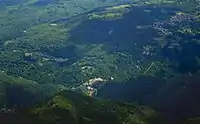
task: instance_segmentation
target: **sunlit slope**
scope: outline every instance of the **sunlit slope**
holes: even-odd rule
[[[40,84],[34,81],[28,80],[21,77],[16,77],[10,76],[1,71],[0,74],[0,111],[6,110],[8,109],[12,109],[14,110],[23,107],[29,107],[50,97],[55,93],[63,89],[61,86],[59,86],[48,84]]]
[[[113,82],[124,82],[128,80],[142,76],[153,76],[165,79],[169,79],[175,75],[188,74],[192,75],[198,72],[200,66],[199,51],[199,6],[195,2],[185,3],[165,1],[158,1],[133,3],[97,8],[88,12],[80,14],[71,18],[65,12],[66,8],[55,8],[54,3],[43,4],[37,1],[30,1],[29,3],[22,5],[20,10],[18,5],[11,5],[2,11],[1,18],[2,22],[2,35],[4,39],[1,40],[0,64],[2,84],[1,89],[1,97],[2,105],[7,104],[11,106],[15,104],[19,106],[25,105],[39,101],[31,98],[40,96],[39,100],[47,98],[45,94],[52,95],[57,89],[57,84],[70,86],[79,85],[86,82],[90,79],[100,77],[106,80],[113,80]],[[97,123],[108,118],[102,115],[115,114],[112,117],[105,121],[105,123],[115,122],[120,123],[127,119],[127,123],[132,123],[136,121],[143,123],[149,122],[139,116],[135,115],[129,120],[126,108],[123,108],[122,114],[120,113],[121,109],[117,109],[112,113],[101,112],[100,109],[88,111],[92,113],[85,113],[85,111],[90,109],[84,104],[93,105],[86,101],[83,105],[78,99],[83,96],[77,97],[74,102],[69,99],[74,98],[69,95],[63,96],[61,93],[43,104],[31,112],[37,115],[38,121],[48,123],[49,121],[53,123],[57,121],[66,123],[65,116],[59,113],[64,113],[72,123]],[[100,112],[101,120],[98,120],[94,113]],[[198,118],[193,118],[188,121],[198,121]],[[100,106],[95,104],[92,109]],[[74,114],[74,109],[79,112]],[[26,12],[24,16],[20,12]],[[53,118],[55,114],[59,118]],[[73,10],[73,15],[77,11]],[[26,95],[21,98],[21,94]],[[134,110],[132,106],[129,110]],[[51,105],[52,101],[56,104]],[[68,101],[73,102],[69,105]],[[125,118],[121,117],[124,113]],[[84,10],[86,8],[78,7]],[[48,89],[47,92],[44,87]]]
[[[50,22],[30,27],[23,31],[22,36],[13,39],[7,40],[3,42],[0,57],[1,64],[0,68],[9,74],[17,76],[21,76],[28,79],[40,82],[53,83],[62,83],[70,85],[85,82],[92,78],[99,77],[109,80],[114,80],[117,82],[122,82],[132,78],[144,75],[158,76],[162,78],[167,79],[176,74],[191,73],[197,73],[199,66],[199,53],[194,51],[199,50],[199,19],[198,6],[195,7],[196,11],[184,11],[188,4],[169,3],[161,4],[154,4],[150,3],[142,4],[130,3],[132,4],[124,4],[100,8],[76,16],[71,18],[64,18],[50,23]]]
[[[16,113],[15,116],[11,116],[10,119],[8,115],[4,118],[9,118],[4,122],[11,122],[20,123],[28,121],[29,123],[46,124],[62,124],[66,123],[75,124],[103,124],[101,123],[108,124],[112,123],[119,124],[124,124],[124,123],[128,124],[139,123],[144,124],[159,123],[160,119],[157,112],[145,106],[140,106],[132,104],[122,103],[116,103],[109,101],[95,99],[72,92],[68,91],[64,91],[58,94],[57,94],[49,100],[43,103],[37,107],[33,108],[28,111],[20,113]],[[3,117],[3,113],[1,116],[0,117]]]
[[[10,39],[14,38],[18,36],[22,35],[23,31],[32,26],[46,22],[56,20],[65,17],[69,17],[86,11],[97,7],[106,5],[107,4],[111,4],[119,2],[118,0],[110,2],[99,0],[85,0],[81,1],[77,0],[29,0],[16,0],[18,1],[12,0],[2,0],[0,3],[1,8],[0,11],[0,24],[1,28],[0,33],[0,42]]]

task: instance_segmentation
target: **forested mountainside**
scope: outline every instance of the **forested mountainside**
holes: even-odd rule
[[[138,78],[136,79],[130,80],[124,83],[109,83],[100,89],[97,95],[98,98],[108,99],[116,101],[125,102],[136,102],[136,100],[138,104],[147,105],[160,111],[167,118],[169,124],[172,123],[177,124],[175,123],[181,124],[186,123],[188,119],[189,120],[193,123],[199,123],[199,121],[197,117],[200,115],[200,111],[199,104],[200,103],[199,96],[200,91],[199,90],[200,75],[199,74],[195,74],[191,76],[188,75],[180,76],[167,81],[165,81],[159,78],[151,77],[146,77],[148,76]]]
[[[2,120],[6,123],[17,123],[44,124],[63,124],[67,123],[74,124],[103,124],[101,123],[108,124],[112,123],[119,124],[125,124],[123,123],[129,124],[138,123],[143,124],[158,123],[161,121],[159,116],[157,112],[146,106],[139,106],[135,104],[121,103],[114,102],[105,100],[91,99],[90,97],[81,95],[75,92],[65,91],[55,95],[53,98],[52,98],[36,107],[25,111],[21,111],[18,113],[11,113],[7,114],[3,113],[0,116]]]
[[[178,74],[187,73],[194,73],[198,72],[199,65],[198,64],[199,58],[198,51],[198,31],[198,13],[198,8],[196,7],[190,8],[184,5],[176,3],[168,3],[152,4],[147,2],[145,3],[133,3],[120,5],[112,7],[98,8],[71,18],[64,18],[50,22],[39,24],[23,30],[21,36],[11,39],[2,41],[0,58],[1,56],[1,64],[0,68],[7,73],[16,76],[18,76],[43,83],[48,82],[55,83],[72,84],[83,83],[91,78],[100,77],[108,80],[112,77],[115,81],[124,81],[135,76],[136,77],[140,75],[158,75],[167,78]]]
[[[1,0],[0,3],[0,21],[1,29],[0,33],[1,33],[0,39],[1,41],[10,40],[19,36],[23,35],[23,31],[33,26],[47,22],[49,22],[66,17],[70,17],[87,11],[91,9],[109,4],[111,5],[112,4],[120,2],[120,0],[80,0],[28,0],[16,0],[18,1],[10,0]]]
[[[67,123],[68,119],[73,123],[97,123],[101,122],[96,118],[101,117],[102,123],[134,123],[149,124],[153,122],[145,119],[147,118],[161,124],[168,121],[157,122],[164,118],[171,119],[170,115],[174,117],[168,123],[198,123],[199,111],[198,103],[199,99],[195,92],[189,93],[195,88],[199,88],[198,81],[192,80],[199,76],[200,58],[199,32],[200,24],[200,10],[198,1],[164,0],[135,0],[130,1],[116,0],[36,0],[21,0],[17,1],[9,0],[0,0],[0,50],[1,48],[0,57],[0,103],[2,115],[1,117],[5,117],[5,112],[9,119],[13,114],[18,116],[16,119],[25,118],[30,122],[35,123]],[[151,107],[146,110],[141,109],[134,115],[136,106],[133,105],[127,106],[125,102],[138,102],[137,108],[144,105]],[[122,100],[122,103],[114,102],[108,104],[105,100],[105,107],[98,98],[105,99]],[[116,111],[108,112],[106,110],[117,104]],[[181,102],[186,102],[190,103],[177,109]],[[77,91],[94,98],[90,98],[83,95],[76,95]],[[53,95],[56,93],[62,91],[60,94],[67,92],[67,95]],[[80,101],[84,101],[85,97],[88,100],[82,106]],[[182,109],[187,110],[184,115]],[[178,111],[175,117],[174,110]],[[156,112],[156,117],[151,114]],[[182,78],[187,80],[185,81],[179,80]],[[116,92],[124,93],[118,95]],[[133,88],[135,91],[128,91]],[[39,108],[34,106],[39,104]],[[168,109],[174,111],[164,111]],[[130,89],[125,86],[121,85],[127,85]],[[141,91],[137,90],[137,86]],[[169,94],[172,90],[173,94]]]

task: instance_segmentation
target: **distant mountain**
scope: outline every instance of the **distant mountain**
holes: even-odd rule
[[[16,0],[18,1],[12,0],[0,0],[0,5],[10,6],[14,5],[18,5],[26,3],[30,1],[31,0]]]
[[[119,3],[121,1],[117,0],[112,1],[92,0],[62,0],[12,0],[1,0],[0,3],[1,8],[0,9],[0,19],[1,17],[0,23],[1,27],[2,27],[0,31],[1,36],[0,37],[0,41],[10,40],[19,36],[22,35],[23,31],[32,26],[59,19],[65,17],[70,17],[77,14],[82,13],[100,6],[111,5],[115,3]]]

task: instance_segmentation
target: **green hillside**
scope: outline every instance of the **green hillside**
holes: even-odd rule
[[[58,86],[50,84],[40,84],[34,81],[28,80],[21,77],[16,77],[10,76],[1,71],[0,74],[0,111],[6,110],[10,110],[12,109],[14,111],[20,108],[29,107],[39,103],[40,102],[50,97],[57,92],[63,90],[61,89],[66,89],[62,86]]]
[[[65,89],[75,90],[80,90],[87,94],[88,87],[84,85],[92,79],[100,78],[106,82],[121,83],[136,79],[142,77],[158,77],[166,82],[176,76],[191,75],[199,74],[200,62],[200,43],[200,34],[199,30],[200,26],[200,8],[198,1],[175,1],[161,0],[131,1],[127,3],[123,3],[119,0],[108,1],[104,0],[24,0],[17,1],[7,0],[0,0],[0,82],[0,121],[11,121],[16,123],[51,124],[62,124],[66,123],[75,124],[109,124],[161,124],[165,123],[161,119],[162,112],[153,110],[154,108],[128,103],[120,103],[112,101],[106,101],[86,96],[69,91],[59,92]],[[179,83],[175,81],[177,90],[173,90],[174,92],[173,96],[179,96],[179,91],[185,92],[184,86],[178,87]],[[187,121],[195,124],[199,120],[198,115],[194,115]],[[163,89],[155,89],[166,92],[165,96],[170,91]],[[149,94],[145,92],[144,95]]]
[[[150,124],[157,123],[161,121],[156,111],[153,110],[145,106],[138,106],[133,104],[121,103],[116,103],[109,101],[94,99],[78,94],[74,92],[65,91],[56,95],[52,98],[46,102],[43,103],[37,107],[27,111],[13,114],[13,116],[11,116],[11,114],[9,120],[6,120],[6,117],[4,114],[0,115],[1,118],[5,116],[5,122],[8,123],[17,123],[46,124],[63,124],[67,123],[74,124],[103,124],[101,123],[108,124],[112,123],[119,124],[135,124],[133,123],[142,124]],[[9,116],[10,115],[7,115],[8,118]],[[18,119],[15,118],[18,117]]]
[[[87,81],[92,78],[99,77],[109,80],[112,78],[117,82],[121,82],[137,76],[146,75],[159,76],[167,79],[178,74],[189,73],[194,73],[198,72],[199,66],[199,56],[198,52],[194,52],[199,48],[198,38],[199,32],[199,11],[197,7],[196,11],[188,10],[186,12],[187,4],[173,3],[147,3],[133,3],[107,7],[102,8],[98,8],[89,12],[70,18],[64,18],[53,22],[49,22],[31,27],[25,30],[21,36],[14,39],[6,40],[2,44],[0,56],[0,68],[9,74],[16,76],[18,76],[39,82],[54,83],[61,83],[67,85],[74,85],[86,82]]]
[[[1,42],[6,40],[10,40],[19,36],[23,35],[23,31],[33,26],[47,22],[49,22],[57,20],[66,17],[70,17],[87,11],[94,8],[109,4],[117,3],[118,1],[119,0],[115,0],[111,2],[108,2],[100,0],[86,0],[82,1],[78,0],[30,0],[20,0],[16,1],[12,0],[1,0],[0,3],[0,23],[1,27],[0,34],[1,34],[0,39]]]

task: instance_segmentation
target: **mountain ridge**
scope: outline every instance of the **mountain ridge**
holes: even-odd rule
[[[0,75],[0,83],[8,85],[4,90],[3,86],[1,95],[3,104],[7,104],[12,107],[16,105],[22,108],[27,106],[36,110],[36,121],[54,123],[58,120],[61,123],[66,123],[65,113],[72,123],[97,123],[101,122],[109,123],[108,119],[114,119],[110,122],[123,123],[124,119],[128,121],[127,123],[139,123],[150,124],[141,118],[139,114],[146,115],[138,111],[138,115],[131,115],[128,119],[119,113],[123,112],[129,117],[128,110],[129,106],[126,105],[117,107],[117,112],[111,113],[105,113],[111,108],[104,105],[102,113],[100,105],[101,101],[97,100],[95,103],[92,98],[84,96],[87,100],[84,100],[82,95],[78,95],[75,99],[76,93],[67,91],[60,92],[61,95],[53,94],[69,88],[74,89],[94,78],[100,78],[112,83],[123,83],[133,79],[137,79],[141,77],[158,77],[166,81],[176,76],[191,75],[197,74],[199,70],[199,59],[200,55],[197,51],[199,50],[199,5],[189,1],[183,2],[155,0],[157,1],[147,1],[133,2],[101,7],[96,9],[67,18],[67,12],[65,11],[66,3],[62,3],[64,8],[55,6],[53,9],[51,5],[42,3],[42,5],[36,7],[23,5],[21,10],[19,6],[8,6],[6,11],[1,10],[0,19],[0,23],[2,27],[0,34],[1,36],[0,69],[4,71]],[[43,104],[37,108],[31,106],[44,100]],[[71,15],[76,14],[76,11],[80,12],[80,9],[72,9]],[[30,113],[19,113],[19,116],[26,116]],[[84,101],[92,106],[80,105]],[[82,91],[87,94],[87,87],[83,87]],[[22,18],[19,20],[15,19],[19,14]],[[98,120],[97,115],[102,116],[102,120]],[[156,89],[160,89],[152,86],[149,90]],[[181,86],[177,91],[184,91]],[[112,115],[107,118],[104,114]],[[175,97],[180,92],[175,92]],[[68,106],[73,106],[69,111]],[[13,35],[18,32],[21,35]],[[36,99],[30,99],[35,95]],[[52,100],[56,104],[50,104]],[[78,113],[74,112],[78,107]],[[41,115],[43,119],[37,119]],[[87,113],[89,117],[83,115]],[[68,103],[69,100],[74,104]],[[133,110],[133,106],[129,108]],[[118,118],[123,118],[122,121]]]

